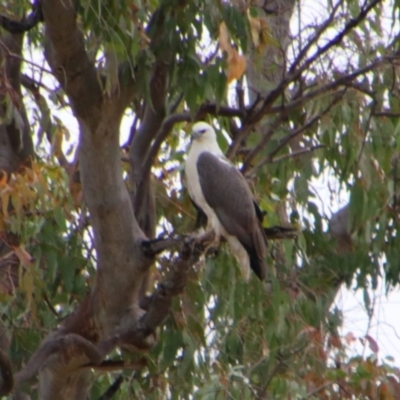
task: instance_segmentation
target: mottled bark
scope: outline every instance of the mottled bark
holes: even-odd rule
[[[259,96],[264,97],[280,83],[286,73],[287,65],[287,49],[290,42],[290,20],[293,13],[296,0],[274,0],[270,1],[254,0],[252,3],[263,10],[264,14],[261,18],[263,25],[273,39],[268,43],[255,49],[253,43],[251,43],[249,52],[247,55],[247,60],[246,77],[248,81],[249,91],[249,98],[250,104],[253,104]]]
[[[29,123],[22,100],[21,87],[21,74],[20,69],[23,38],[23,34],[5,34],[0,39],[0,59],[2,67],[0,70],[0,116],[5,119],[7,107],[12,109],[12,120],[0,125],[0,169],[4,170],[9,173],[16,170],[20,165],[34,155]],[[7,95],[12,99],[12,104],[6,104],[5,100]]]

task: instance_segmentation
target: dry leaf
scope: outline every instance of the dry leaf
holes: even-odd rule
[[[340,339],[339,336],[335,335],[333,335],[329,337],[329,342],[330,346],[335,348],[340,349],[342,348],[342,344]]]
[[[227,61],[228,61],[227,82],[230,83],[231,81],[240,79],[244,73],[246,69],[246,61],[245,57],[241,55],[234,49],[233,50],[233,51]]]
[[[368,341],[369,347],[373,353],[378,353],[379,351],[379,347],[377,343],[370,335],[366,335],[365,338]]]
[[[260,38],[261,34],[262,26],[260,18],[255,18],[251,16],[249,10],[247,14],[250,26],[252,39],[254,45],[257,49],[260,45]]]
[[[58,157],[62,154],[63,154],[62,149],[63,139],[64,133],[63,129],[58,128],[55,133],[53,137],[52,150],[55,156]]]
[[[28,267],[32,266],[34,259],[25,249],[23,245],[19,245],[21,246],[13,247],[14,254],[15,253],[18,258],[20,262],[23,267]]]
[[[370,158],[371,162],[371,164],[374,170],[377,174],[380,180],[383,181],[384,181],[385,177],[385,174],[379,163],[377,159],[371,156]]]
[[[239,54],[237,50],[233,47],[230,42],[228,30],[225,23],[221,22],[219,29],[219,44],[221,49],[227,53],[227,58],[228,70],[226,71],[227,79],[227,84],[234,80],[240,79],[244,73],[246,69],[246,61],[245,57]]]
[[[299,333],[298,335],[304,334],[308,335],[313,336],[318,332],[316,328],[308,325],[306,325]]]
[[[6,171],[4,170],[0,170],[0,187],[3,187],[7,185],[8,177],[8,175]]]
[[[344,337],[344,338],[346,342],[348,346],[349,345],[353,342],[356,341],[357,338],[355,336],[352,332],[348,332]]]
[[[219,27],[219,42],[220,48],[224,51],[226,51],[229,55],[232,49],[232,47],[230,43],[228,30],[226,25],[225,22],[222,22]]]

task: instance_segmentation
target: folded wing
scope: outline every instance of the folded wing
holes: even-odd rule
[[[240,242],[247,252],[250,259],[250,266],[259,278],[262,280],[266,277],[266,266],[265,262],[266,252],[266,238],[260,223],[251,191],[245,179],[240,172],[223,157],[216,156],[208,152],[204,152],[199,155],[197,162],[197,167],[201,189],[208,204],[215,212],[220,222],[229,235],[235,236]]]

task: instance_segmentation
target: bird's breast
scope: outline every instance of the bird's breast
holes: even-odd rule
[[[208,225],[216,230],[217,225],[220,225],[217,217],[213,209],[209,205],[204,197],[200,182],[197,166],[197,160],[200,155],[204,150],[192,146],[187,157],[185,165],[185,169],[186,183],[190,197],[195,202],[198,207],[200,207],[207,216],[208,220]]]

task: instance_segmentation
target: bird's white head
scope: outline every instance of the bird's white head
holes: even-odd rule
[[[212,126],[202,121],[195,123],[192,128],[192,136],[193,140],[202,141],[216,141],[216,134]]]

